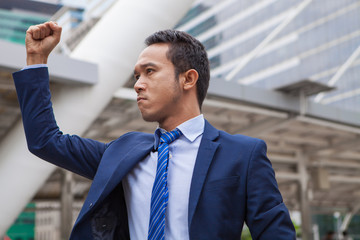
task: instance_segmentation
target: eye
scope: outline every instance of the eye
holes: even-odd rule
[[[147,68],[146,71],[148,74],[154,72],[154,69],[150,68]]]
[[[134,80],[136,80],[136,81],[141,77],[139,76],[141,75],[138,74],[134,75]]]

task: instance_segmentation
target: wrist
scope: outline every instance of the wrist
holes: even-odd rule
[[[47,58],[49,57],[39,54],[28,54],[26,59],[27,65],[43,64],[47,64]]]

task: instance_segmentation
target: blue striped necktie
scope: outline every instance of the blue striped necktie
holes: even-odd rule
[[[150,218],[148,237],[148,240],[160,240],[165,238],[165,214],[168,202],[168,196],[169,196],[167,184],[167,177],[169,156],[169,152],[168,145],[175,140],[183,134],[177,129],[170,132],[166,132],[161,135],[158,150],[158,159],[156,175],[152,191],[151,201]]]

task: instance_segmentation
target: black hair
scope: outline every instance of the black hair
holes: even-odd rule
[[[199,41],[190,35],[182,31],[174,30],[165,30],[161,31],[158,31],[146,38],[145,42],[147,46],[158,43],[169,43],[169,50],[167,53],[167,57],[173,64],[175,68],[175,75],[177,79],[180,74],[185,72],[190,69],[195,69],[198,73],[199,77],[197,83],[197,97],[200,109],[204,100],[209,86],[210,74],[209,66],[209,62],[205,48]]]

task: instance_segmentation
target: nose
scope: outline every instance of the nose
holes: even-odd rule
[[[143,81],[142,82],[141,78],[139,78],[134,85],[134,90],[135,88],[136,93],[138,93],[144,90],[145,87]]]

